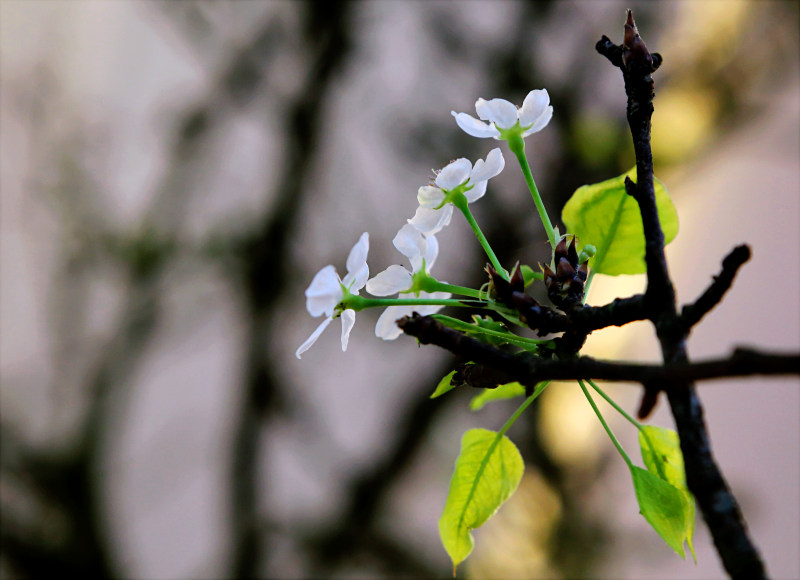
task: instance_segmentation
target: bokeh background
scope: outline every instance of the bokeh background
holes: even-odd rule
[[[348,250],[364,230],[371,234],[370,265],[373,274],[401,260],[390,241],[416,208],[416,189],[455,157],[482,158],[495,143],[470,138],[457,129],[449,110],[472,112],[476,98],[501,96],[519,104],[529,89],[547,87],[556,113],[548,128],[527,140],[530,161],[553,218],[576,187],[617,175],[632,166],[621,74],[593,50],[602,33],[620,42],[626,7],[632,7],[645,42],[666,59],[656,78],[654,133],[656,173],[668,186],[681,217],[681,232],[667,251],[680,300],[691,301],[704,289],[732,246],[747,241],[755,252],[724,302],[697,327],[689,343],[693,358],[725,355],[737,344],[795,351],[799,346],[800,65],[796,1],[580,2],[178,2],[0,1],[0,181],[1,367],[0,573],[3,577],[300,578],[447,577],[451,567],[438,539],[437,524],[464,429],[500,427],[518,402],[502,402],[472,414],[469,389],[432,401],[427,396],[455,362],[449,354],[402,337],[387,344],[372,335],[379,312],[360,312],[346,354],[340,351],[337,322],[299,362],[293,352],[319,323],[305,312],[303,291],[317,270],[332,263],[342,272]],[[701,520],[696,531],[698,562],[678,559],[638,514],[627,471],[574,384],[553,385],[509,432],[527,461],[526,475],[515,497],[477,535],[477,548],[458,574],[476,578],[711,578],[724,576]],[[715,381],[700,386],[714,448],[774,578],[800,577],[800,391],[797,379]],[[502,262],[546,260],[546,241],[518,169],[510,162],[473,210]],[[457,219],[441,234],[436,276],[454,283],[479,286],[484,258],[465,224]],[[586,347],[597,356],[656,361],[659,351],[648,324],[597,332]],[[589,301],[596,304],[643,289],[643,277],[596,278]],[[603,407],[624,445],[636,458],[636,432]],[[632,385],[607,386],[628,409],[636,409],[638,390]],[[673,427],[664,401],[650,422]]]

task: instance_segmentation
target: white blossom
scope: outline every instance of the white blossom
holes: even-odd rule
[[[378,274],[367,282],[366,288],[369,293],[378,296],[387,296],[408,290],[413,285],[413,275],[425,268],[425,272],[429,272],[437,257],[439,248],[435,235],[425,236],[410,224],[406,224],[398,232],[393,241],[394,247],[410,260],[411,270],[399,265],[393,265]]]
[[[344,297],[346,291],[352,294],[357,294],[366,284],[369,274],[368,266],[366,261],[369,248],[368,233],[364,232],[349,253],[346,264],[347,272],[344,279],[340,278],[332,264],[322,268],[314,277],[311,283],[305,292],[306,298],[306,307],[309,313],[315,317],[326,315],[325,319],[312,334],[296,351],[296,355],[299,360],[302,354],[310,348],[336,316],[336,308]],[[355,321],[355,312],[351,309],[346,309],[341,312],[342,328],[341,342],[343,351],[346,351],[350,333]]]
[[[446,202],[447,194],[452,190],[461,186],[465,187],[463,193],[469,204],[485,195],[488,180],[497,175],[504,169],[505,161],[500,148],[494,148],[487,156],[485,160],[480,159],[473,165],[467,158],[459,158],[437,172],[434,184],[421,187],[418,191],[418,200],[420,205],[415,214],[408,222],[423,234],[432,235],[438,232],[450,222],[454,205]]]
[[[428,274],[438,255],[439,247],[435,235],[425,236],[409,223],[399,230],[393,241],[394,246],[409,259],[411,270],[398,265],[391,266],[367,282],[367,291],[376,296],[386,296],[399,293],[399,298],[450,299],[450,292],[402,292],[411,289],[413,282],[413,276],[424,268]],[[416,311],[422,315],[433,314],[443,307],[439,305],[394,305],[387,307],[379,318],[375,330],[376,336],[385,340],[394,340],[403,333],[396,323],[397,320]]]
[[[479,98],[475,105],[479,120],[466,113],[458,113],[451,111],[459,127],[473,137],[501,139],[500,130],[507,130],[513,128],[518,121],[522,138],[542,130],[551,120],[553,112],[548,93],[546,89],[531,90],[524,100],[522,107],[518,108],[507,100],[497,98],[489,100]]]

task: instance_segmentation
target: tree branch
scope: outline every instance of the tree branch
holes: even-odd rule
[[[496,382],[489,381],[484,385],[469,384],[491,388],[506,382],[517,381],[524,385],[532,387],[541,381],[589,379],[656,384],[678,381],[694,381],[758,375],[766,376],[800,374],[800,354],[785,354],[763,353],[753,349],[738,348],[728,357],[693,363],[686,362],[667,365],[651,365],[627,362],[613,362],[584,357],[562,360],[514,354],[500,349],[445,326],[432,317],[415,313],[399,320],[398,324],[405,333],[416,338],[423,344],[433,344],[446,349],[461,357],[493,369],[502,370],[502,375],[496,375]]]
[[[687,332],[721,301],[724,295],[730,287],[740,267],[751,258],[750,248],[746,245],[740,245],[733,249],[722,262],[722,270],[709,287],[695,302],[684,306],[681,313],[681,321],[686,332]]]
[[[653,309],[653,321],[666,365],[687,363],[686,341],[687,331],[676,309],[675,292],[668,272],[664,249],[664,237],[657,214],[653,182],[653,163],[650,142],[650,125],[653,108],[654,85],[651,75],[662,62],[658,54],[651,55],[638,33],[630,9],[624,29],[624,43],[616,48],[605,35],[597,44],[596,49],[622,70],[627,100],[627,116],[633,140],[637,171],[637,186],[630,189],[639,205],[643,222],[648,283],[645,294],[649,307]],[[659,388],[666,391],[679,436],[684,459],[688,486],[696,498],[725,568],[731,576],[752,579],[765,577],[766,572],[758,551],[750,539],[738,505],[714,459],[703,415],[703,409],[692,382],[687,380],[676,380],[670,383],[647,387],[639,413],[647,413],[655,403]],[[702,305],[711,301],[704,300],[697,312],[702,312]]]

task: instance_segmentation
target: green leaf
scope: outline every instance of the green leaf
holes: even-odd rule
[[[470,402],[470,411],[480,411],[487,403],[492,401],[510,399],[525,395],[525,390],[524,386],[517,382],[513,382],[507,384],[501,385],[493,389],[485,389],[479,394],[474,397]]]
[[[695,509],[694,498],[687,488],[683,457],[680,447],[679,435],[674,430],[653,426],[643,426],[639,432],[639,442],[643,461],[649,472],[657,476],[683,492],[686,498],[687,504],[686,525],[686,541],[696,562],[696,556],[692,541],[695,524]]]
[[[599,183],[579,187],[563,207],[562,219],[569,232],[577,236],[582,247],[590,243],[597,248],[597,253],[588,263],[593,272],[611,275],[646,273],[645,256],[645,244],[642,221],[637,201],[626,193],[624,183],[626,175],[636,181],[636,168],[622,175]],[[674,239],[678,231],[678,216],[670,197],[661,181],[654,178],[656,203],[666,244]]]
[[[484,429],[471,429],[464,433],[461,444],[461,451],[456,463],[444,510],[439,522],[439,530],[442,543],[453,563],[454,576],[457,567],[471,552],[475,544],[470,531],[483,525],[514,492],[520,483],[524,469],[524,462],[516,447],[505,435]]]
[[[676,553],[685,559],[685,554],[683,546],[689,527],[689,510],[687,498],[685,492],[646,470],[634,465],[630,465],[633,482],[641,513],[656,531]]]
[[[436,398],[442,395],[455,388],[451,381],[456,372],[455,369],[441,379],[434,392],[430,397],[432,399]]]

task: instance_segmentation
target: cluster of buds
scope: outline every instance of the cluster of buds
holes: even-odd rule
[[[554,258],[555,272],[547,265],[543,266],[544,280],[550,300],[558,307],[563,310],[582,303],[584,294],[584,287],[588,274],[588,260],[593,254],[593,248],[582,251],[580,257],[576,248],[577,243],[573,235],[571,244],[568,243],[568,236],[564,236],[557,244],[554,251]]]
[[[539,336],[543,336],[553,331],[552,325],[553,319],[558,316],[552,308],[542,305],[532,297],[524,292],[525,283],[523,273],[518,263],[514,268],[508,280],[503,277],[491,266],[487,264],[486,271],[489,275],[489,294],[499,301],[517,312],[520,320],[530,328],[537,331]],[[555,331],[560,331],[564,328],[560,328]]]

